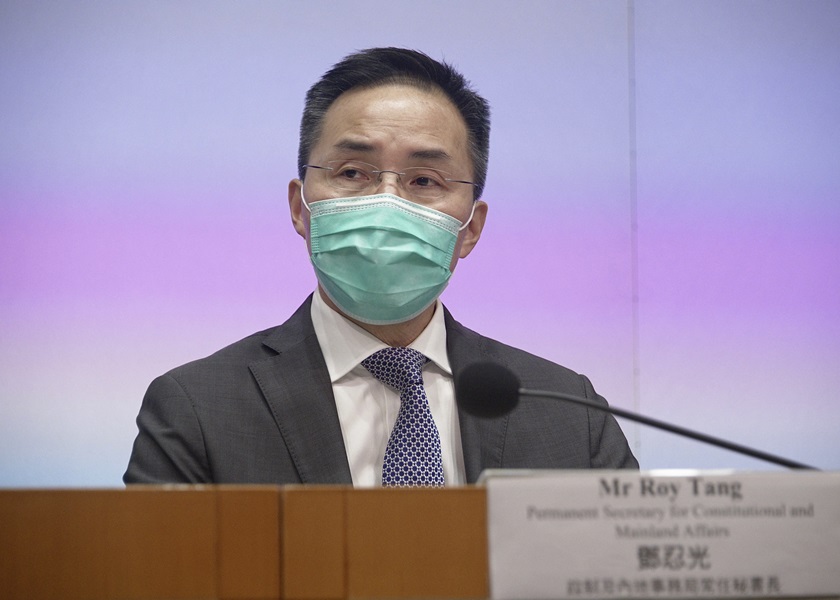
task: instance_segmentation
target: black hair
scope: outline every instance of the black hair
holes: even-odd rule
[[[449,64],[437,61],[422,52],[406,49],[389,47],[363,50],[348,56],[334,66],[316,83],[307,92],[300,130],[298,161],[299,178],[303,179],[310,153],[321,133],[321,128],[325,114],[332,104],[341,94],[355,88],[369,88],[385,84],[407,84],[426,90],[437,88],[447,96],[457,109],[466,123],[470,153],[474,174],[474,199],[480,198],[486,179],[489,154],[490,111],[488,102],[471,88],[469,82]]]

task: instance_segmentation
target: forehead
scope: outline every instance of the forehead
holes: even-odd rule
[[[458,110],[443,92],[435,88],[427,90],[404,84],[387,84],[374,87],[350,90],[338,97],[325,114],[318,140],[311,152],[311,160],[329,160],[338,156],[355,154],[385,168],[407,166],[413,162],[436,162],[452,168],[471,169],[468,151],[468,138],[466,125]]]

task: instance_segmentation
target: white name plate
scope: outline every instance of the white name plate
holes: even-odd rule
[[[757,473],[682,471],[569,471],[513,472],[496,471],[485,474],[487,488],[491,592],[494,599],[538,599],[671,598],[821,596],[840,596],[840,473],[805,472]]]

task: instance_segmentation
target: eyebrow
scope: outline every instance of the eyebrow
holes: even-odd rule
[[[370,144],[362,142],[344,139],[334,145],[336,149],[358,152],[371,152],[376,149]]]
[[[410,158],[414,160],[420,159],[438,161],[452,161],[451,155],[444,150],[440,149],[426,149],[424,150],[418,150],[411,153]],[[335,144],[335,149],[354,152],[369,153],[373,152],[377,149],[372,145],[368,143],[354,140],[344,139]]]
[[[416,151],[411,154],[411,159],[422,159],[440,161],[451,161],[452,158],[446,151],[438,149],[430,149],[428,150],[420,150]]]

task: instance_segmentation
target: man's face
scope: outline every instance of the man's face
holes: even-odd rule
[[[308,159],[309,164],[322,165],[332,160],[353,159],[374,165],[380,170],[400,171],[408,167],[431,167],[450,173],[454,179],[473,180],[473,168],[469,153],[467,129],[462,117],[450,100],[442,92],[421,90],[409,85],[388,84],[372,88],[352,90],[341,95],[328,110],[323,121],[321,134]],[[431,207],[465,222],[469,218],[472,207],[473,187],[465,184],[455,184],[454,192]],[[479,201],[470,225],[461,233],[451,267],[455,267],[458,257],[464,258],[478,241],[486,215],[486,204]],[[289,183],[289,199],[293,223],[297,232],[309,241],[308,211],[302,207],[300,193],[302,184],[299,179]],[[308,203],[335,197],[336,193],[311,172],[306,177],[304,194]],[[369,193],[389,193],[406,198],[396,175],[385,173],[376,189]]]

